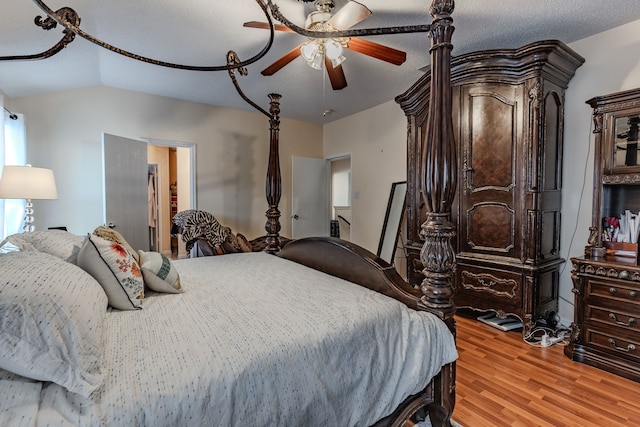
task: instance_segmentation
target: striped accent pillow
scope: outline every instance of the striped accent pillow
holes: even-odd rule
[[[163,254],[156,252],[147,252],[139,250],[141,268],[145,284],[151,289],[157,292],[170,293],[178,293],[183,292],[183,288],[181,287],[179,274],[169,259]]]

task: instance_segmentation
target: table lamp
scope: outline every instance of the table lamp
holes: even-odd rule
[[[23,229],[23,232],[30,232],[35,230],[34,221],[33,199],[58,199],[53,171],[50,169],[31,167],[31,165],[21,166],[5,165],[0,178],[0,198],[9,199],[26,199],[25,213]]]

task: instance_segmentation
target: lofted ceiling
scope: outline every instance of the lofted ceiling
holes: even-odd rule
[[[242,27],[245,21],[265,21],[264,14],[255,0],[214,1],[208,0],[46,0],[46,4],[54,11],[62,7],[72,7],[81,19],[80,28],[107,43],[155,59],[192,65],[225,65],[227,51],[234,50],[243,61],[257,54],[268,41],[269,31]],[[249,76],[237,76],[245,95],[264,108],[268,108],[268,93],[281,93],[281,116],[317,123],[326,123],[390,100],[410,87],[422,74],[421,69],[429,64],[428,50],[430,42],[426,33],[420,33],[365,37],[370,40],[407,52],[407,62],[397,66],[351,51],[346,51],[343,66],[348,86],[338,92],[332,89],[325,72],[312,69],[300,56],[272,76],[262,76],[259,72],[306,39],[294,33],[276,32],[274,44],[265,57],[247,67]],[[227,71],[207,72],[172,69],[135,61],[102,48],[79,37],[65,49],[51,58],[34,61],[0,61],[0,90],[10,98],[22,97],[91,86],[109,86],[213,105],[255,111],[237,95]],[[640,19],[640,0],[457,0],[454,14],[453,55],[484,49],[512,48],[541,39],[557,39],[569,43],[629,22]],[[33,54],[49,49],[62,37],[61,27],[46,32],[34,25],[34,18],[44,13],[32,0],[11,0],[0,15],[0,56]],[[352,29],[426,24],[432,20],[428,12],[431,0],[361,0],[374,14]],[[313,4],[293,0],[273,0],[287,18],[303,28],[307,14],[316,9]],[[335,12],[346,4],[348,0],[336,0]]]

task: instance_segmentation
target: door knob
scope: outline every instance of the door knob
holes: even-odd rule
[[[110,228],[113,229],[116,227],[116,224],[112,222],[110,222],[106,225]]]
[[[295,213],[292,217],[293,219],[298,220],[299,218],[300,217],[296,214]]]

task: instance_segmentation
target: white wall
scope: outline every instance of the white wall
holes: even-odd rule
[[[333,157],[347,152],[351,153],[352,183],[352,222],[350,240],[374,253],[377,251],[392,182],[406,181],[406,119],[402,110],[394,100],[340,120],[335,121],[324,126],[324,157]]]
[[[108,87],[96,87],[37,96],[10,99],[14,111],[26,113],[27,122],[28,161],[35,166],[53,168],[56,177],[59,199],[54,201],[35,201],[37,229],[65,225],[74,233],[85,234],[103,222],[101,138],[103,132],[134,139],[149,138],[196,144],[197,208],[209,211],[222,223],[250,238],[264,235],[266,201],[264,193],[269,143],[269,121],[263,114],[216,107]],[[298,121],[282,119],[280,135],[283,194],[280,206],[283,218],[290,217],[290,156],[322,157],[322,126]],[[290,235],[290,222],[283,220],[282,235]],[[269,105],[266,98],[262,105]]]

